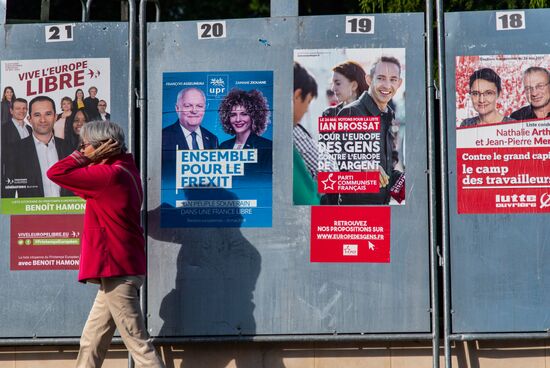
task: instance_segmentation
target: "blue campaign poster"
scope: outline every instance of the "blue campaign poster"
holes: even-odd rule
[[[238,72],[183,72],[163,74],[162,131],[161,227],[272,227],[272,165],[273,109],[273,71],[242,71]]]

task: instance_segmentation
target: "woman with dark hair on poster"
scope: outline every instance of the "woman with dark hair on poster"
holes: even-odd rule
[[[223,130],[228,134],[236,136],[219,144],[221,149],[258,149],[257,164],[254,164],[254,171],[261,172],[272,172],[272,141],[261,136],[265,131],[269,123],[269,119],[270,113],[267,101],[260,91],[256,90],[245,91],[237,88],[231,90],[221,103],[218,110]]]
[[[73,109],[71,110],[75,111],[82,108],[85,108],[84,98],[84,94],[83,90],[79,88],[75,92],[75,96],[73,102]]]
[[[79,137],[80,131],[83,126],[90,121],[85,109],[79,109],[74,111],[69,118],[67,118],[64,131],[65,133],[65,141],[74,149],[78,148],[79,142]]]
[[[463,127],[474,126],[504,122],[513,121],[510,117],[505,116],[499,112],[496,106],[497,101],[502,91],[500,76],[492,69],[488,68],[483,68],[473,72],[469,80],[470,97],[474,108],[478,115],[474,117],[463,120],[460,126]]]
[[[335,95],[339,103],[335,106],[327,108],[322,114],[322,116],[337,116],[342,107],[356,100],[364,92],[369,89],[366,80],[366,74],[363,68],[357,63],[353,61],[346,61],[333,67],[333,73],[332,77],[331,88]]]
[[[233,89],[229,93],[223,100],[220,105],[218,110],[223,129],[227,133],[236,137],[220,143],[220,148],[225,149],[235,149],[264,148],[271,149],[272,145],[272,141],[261,136],[265,131],[269,123],[269,108],[266,100],[260,91],[256,90],[246,91],[239,89]]]
[[[11,86],[6,86],[4,89],[1,104],[1,123],[9,122],[11,120],[12,116],[10,109],[12,108],[13,102],[16,98],[14,90]]]

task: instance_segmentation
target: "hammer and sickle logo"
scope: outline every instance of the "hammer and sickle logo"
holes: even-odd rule
[[[538,208],[542,209],[545,208],[550,207],[550,196],[548,193],[544,193],[540,198],[540,207]]]

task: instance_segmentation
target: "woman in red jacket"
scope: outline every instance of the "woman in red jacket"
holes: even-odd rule
[[[146,261],[143,232],[139,222],[143,195],[139,173],[135,165],[132,155],[127,153],[122,129],[116,124],[108,121],[95,121],[84,125],[80,132],[81,144],[79,149],[50,168],[47,175],[54,182],[86,200],[83,235],[80,259],[79,282],[99,283],[99,290],[82,334],[76,367],[101,367],[116,327],[118,329],[125,344],[139,367],[164,367],[148,336],[139,302],[139,289],[146,273]]]

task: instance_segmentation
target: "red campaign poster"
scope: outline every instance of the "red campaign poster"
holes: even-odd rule
[[[310,258],[311,262],[357,262],[390,263],[390,225],[391,211],[390,207],[343,207],[311,206],[311,253]]]
[[[550,121],[547,117],[550,113],[550,55],[490,55],[486,56],[457,56],[456,80],[457,86],[456,142],[457,172],[457,210],[459,214],[536,213],[550,213]]]
[[[550,212],[550,127],[550,120],[502,123],[498,125],[479,127],[475,130],[469,129],[460,129],[457,135],[462,148],[457,148],[458,213],[529,213]],[[466,141],[473,143],[468,145]]]
[[[83,226],[83,215],[54,215],[30,216],[22,215],[20,216],[11,216],[11,229],[10,242],[11,246],[10,263],[10,270],[77,270],[79,266],[79,260],[81,237]]]

